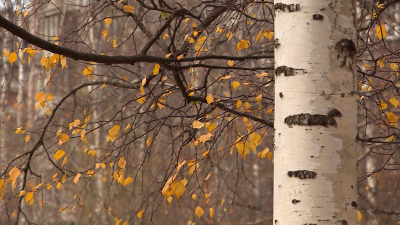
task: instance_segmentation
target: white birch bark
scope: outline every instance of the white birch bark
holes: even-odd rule
[[[356,84],[355,77],[355,64],[356,48],[355,9],[354,2],[350,0],[283,0],[274,4],[276,17],[275,24],[275,130],[274,175],[274,225],[349,224],[356,224],[357,179],[356,144],[357,122],[356,115],[357,107],[354,92]]]

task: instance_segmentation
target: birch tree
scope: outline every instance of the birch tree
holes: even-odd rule
[[[356,47],[355,10],[354,2],[350,0],[333,1],[293,1],[275,2],[274,8],[276,17],[275,24],[275,129],[274,185],[274,224],[356,224],[357,178],[356,144],[357,126],[357,108],[355,92],[356,83],[355,68]]]

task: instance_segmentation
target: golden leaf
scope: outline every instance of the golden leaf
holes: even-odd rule
[[[188,175],[192,175],[199,167],[199,165],[197,161],[197,160],[189,160],[187,164],[189,168],[188,173],[190,174]]]
[[[381,40],[387,36],[386,30],[384,25],[381,25],[376,27],[376,32],[375,36],[377,36],[379,40]]]
[[[208,128],[208,130],[210,133],[214,131],[215,131],[215,130],[217,127],[218,126],[214,123],[212,123]]]
[[[234,63],[234,61],[232,60],[228,60],[227,64],[229,65],[227,66],[233,67]]]
[[[62,166],[66,165],[68,161],[68,158],[66,157],[64,157],[62,164]]]
[[[397,108],[399,104],[399,100],[396,100],[398,99],[393,97],[389,99],[389,102],[394,106],[396,107],[394,108]]]
[[[259,39],[260,41],[263,35],[263,33],[264,32],[260,31],[257,36],[256,41],[259,42]]]
[[[185,192],[185,188],[183,184],[182,183],[175,180],[170,186],[171,192],[179,199],[181,195]]]
[[[153,138],[151,137],[149,137],[146,142],[147,148],[148,146],[149,148],[152,143]]]
[[[141,97],[137,99],[138,100],[135,100],[141,104],[143,104],[145,102],[146,98],[145,97]]]
[[[27,143],[30,139],[30,136],[28,134],[25,138],[25,140]]]
[[[62,157],[65,155],[65,151],[64,151],[60,149],[60,150],[57,151],[54,155],[55,160],[57,161]]]
[[[199,121],[196,120],[192,122],[192,127],[196,129],[199,129],[203,127],[204,125],[205,124]]]
[[[239,99],[236,103],[236,108],[240,108],[242,104],[242,101],[240,100]]]
[[[378,60],[377,63],[377,68],[379,69],[385,66],[384,65],[385,58],[382,58]]]
[[[103,30],[101,33],[104,39],[105,38],[106,38],[108,34],[108,31],[107,30]]]
[[[108,18],[104,19],[104,22],[108,25],[110,25],[112,21],[112,19],[111,18]]]
[[[115,39],[113,39],[112,45],[114,49],[114,50],[118,47],[117,43]]]
[[[207,103],[208,103],[210,106],[212,102],[214,102],[213,96],[212,95],[208,95],[206,98]]]
[[[14,52],[13,52],[9,54],[9,62],[13,67],[13,63],[17,60],[17,54]]]
[[[226,35],[227,39],[228,42],[232,37],[232,33],[230,32],[229,31]]]
[[[134,14],[134,7],[133,7],[129,5],[124,5],[123,7],[123,11],[126,12]]]
[[[250,42],[246,39],[242,39],[237,45],[237,51],[241,51],[240,50],[248,48],[250,46]]]
[[[170,36],[167,34],[163,34],[163,40],[164,40]]]
[[[357,222],[360,222],[361,218],[362,220],[362,215],[360,211],[358,209],[357,211]]]
[[[202,135],[197,139],[204,144],[205,142],[211,138],[212,134],[211,133],[207,133],[207,134]]]
[[[399,71],[399,68],[397,64],[395,63],[390,63],[390,68],[394,71]]]
[[[153,71],[153,75],[157,75],[159,73],[160,65],[157,63],[156,63],[154,68]]]
[[[273,155],[271,151],[270,151],[267,153],[267,157],[268,161],[271,161]]]
[[[263,34],[264,37],[268,38],[268,40],[271,40],[273,36],[274,32],[272,32],[264,31]]]
[[[122,169],[125,169],[126,163],[126,161],[124,157],[121,157],[118,162],[118,166]]]
[[[109,135],[107,141],[107,142],[111,141],[114,142],[116,138],[119,131],[120,127],[119,125],[114,125],[109,131]]]
[[[379,105],[380,110],[383,110],[387,108],[387,103],[385,102],[380,102]]]
[[[34,193],[33,192],[29,192],[26,196],[25,198],[25,202],[26,202],[30,201],[33,197]]]
[[[145,212],[145,210],[143,209],[139,211],[137,215],[137,216],[139,219],[142,218],[142,217]]]
[[[39,102],[42,107],[44,107],[46,103],[45,104],[46,94],[42,92],[38,92],[35,97],[38,102]]]
[[[211,219],[213,217],[215,213],[213,208],[209,208],[210,215]]]
[[[196,198],[196,194],[192,194],[191,196],[194,201]]]
[[[391,123],[396,123],[398,119],[397,115],[396,117],[392,112],[388,112],[390,113],[387,113],[386,118],[387,116],[388,121]]]
[[[122,185],[125,186],[133,182],[133,179],[131,177],[127,177],[123,183]]]
[[[269,148],[268,147],[266,148],[262,151],[261,151],[256,155],[260,158],[264,158],[267,157],[267,153],[269,152]]]
[[[199,206],[198,205],[195,209],[195,213],[199,218],[204,214],[204,210]]]
[[[238,81],[236,81],[232,83],[232,86],[234,90],[235,92],[240,85],[240,82]]]
[[[256,102],[260,102],[262,98],[262,94],[259,94],[259,95],[254,98],[254,99]]]
[[[60,145],[61,145],[69,140],[69,136],[66,134],[62,134],[58,137],[60,137],[59,144]]]
[[[21,172],[18,168],[14,166],[12,170],[11,169],[9,173],[8,173],[10,177],[11,180],[14,181],[20,176]]]

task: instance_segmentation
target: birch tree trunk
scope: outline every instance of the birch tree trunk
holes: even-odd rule
[[[354,1],[348,0],[285,0],[281,2],[275,2],[274,8],[276,16],[275,25],[275,129],[274,174],[274,225],[349,224],[356,224],[357,178],[356,144],[357,124],[356,114],[357,108],[355,94],[356,49],[355,8]]]

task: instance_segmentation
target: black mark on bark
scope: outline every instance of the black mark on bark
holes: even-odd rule
[[[327,127],[330,126],[337,126],[337,123],[334,117],[341,117],[342,115],[340,111],[336,109],[331,109],[328,113],[327,115],[315,114],[303,113],[286,117],[284,121],[290,128],[294,125],[309,126],[318,125]]]
[[[280,98],[283,98],[283,93],[281,91],[279,94]]]
[[[351,69],[357,50],[355,45],[353,41],[349,39],[343,39],[338,42],[337,42],[335,46],[335,50],[338,52],[337,57],[338,60],[341,61],[341,68],[346,66],[347,67]]]
[[[294,199],[292,201],[293,204],[296,204],[302,201],[295,199]]]
[[[319,14],[314,14],[313,17],[314,20],[323,20],[323,16]]]
[[[316,176],[317,175],[316,172],[312,171],[304,170],[300,170],[296,171],[289,171],[288,174],[289,177],[293,177],[293,176],[298,178],[301,179],[314,179]]]
[[[358,207],[356,201],[352,201],[351,204],[353,207],[357,208]]]
[[[294,75],[294,73],[295,69],[291,67],[283,66],[279,66],[281,67],[277,67],[275,70],[275,74],[278,75],[279,75],[283,73],[285,77],[286,76],[290,76]]]
[[[276,3],[275,2],[274,7],[275,12],[276,10],[280,10],[284,12],[286,11],[286,9],[290,12],[300,11],[300,4],[291,4],[289,5],[281,3]]]

